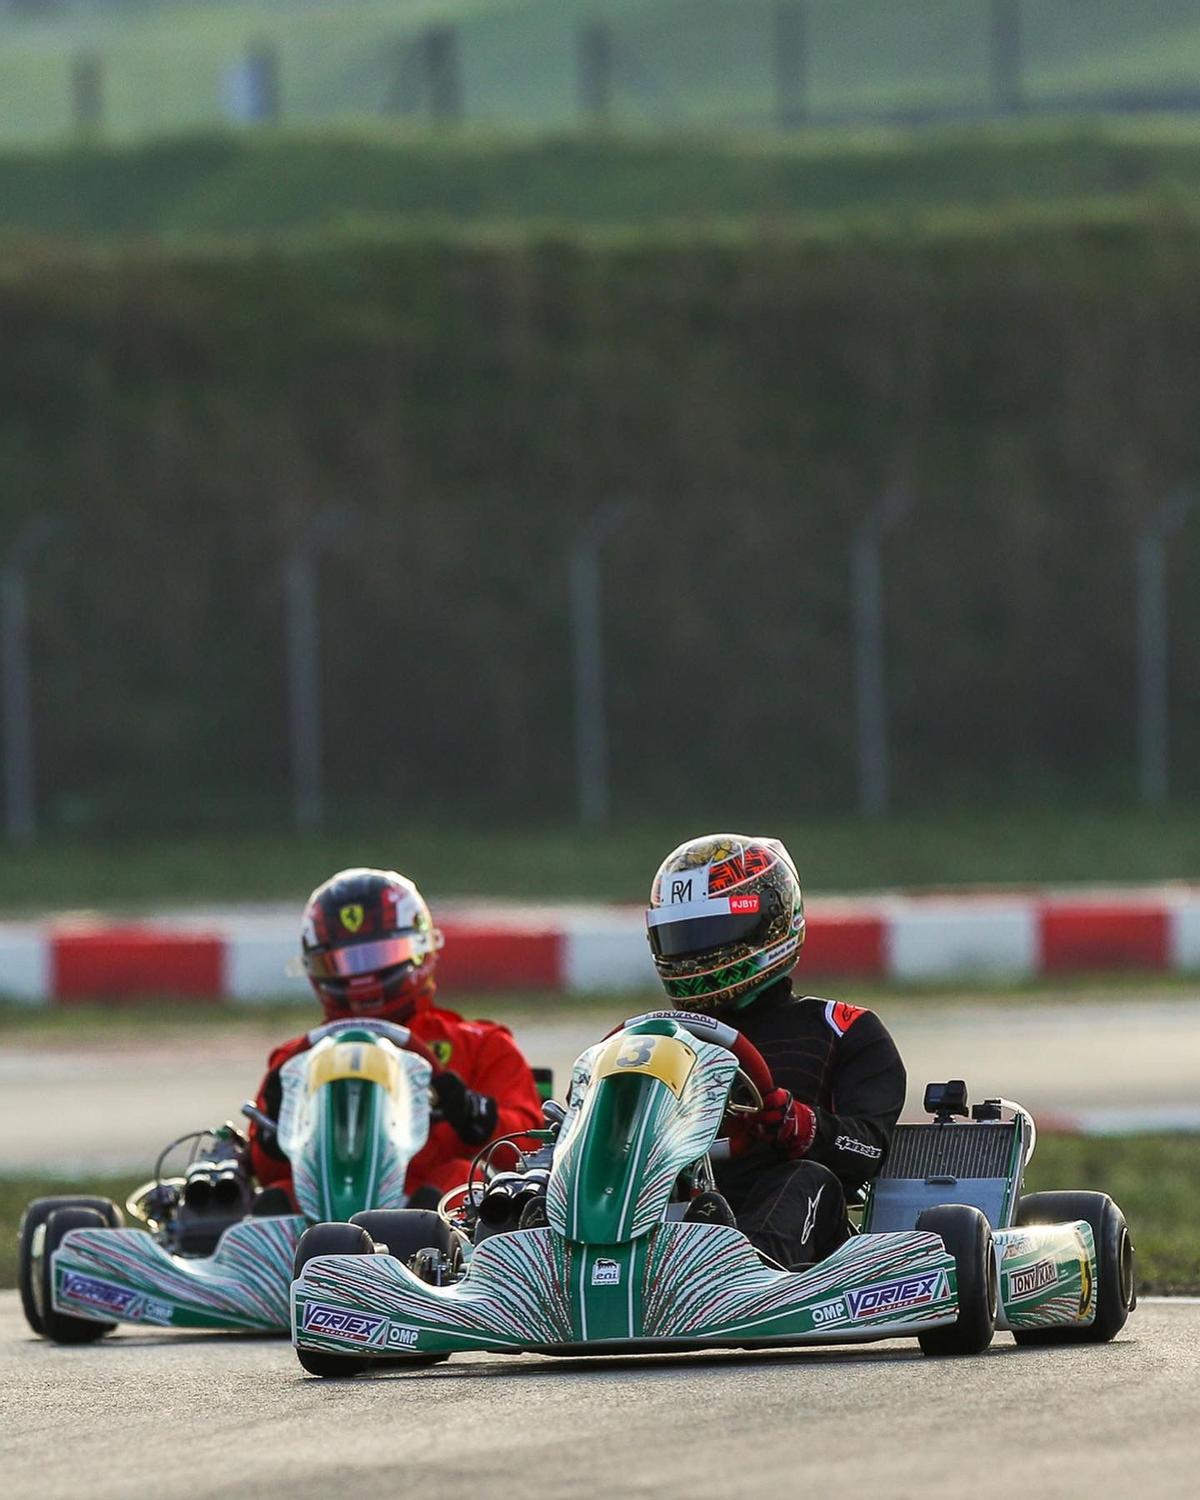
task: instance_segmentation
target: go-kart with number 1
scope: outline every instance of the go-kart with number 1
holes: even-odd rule
[[[125,1208],[143,1227],[126,1229],[118,1206],[98,1198],[50,1198],[33,1201],[24,1213],[20,1233],[20,1290],[26,1318],[35,1332],[59,1342],[80,1343],[100,1338],[119,1322],[204,1329],[285,1332],[289,1325],[288,1290],[296,1248],[306,1228],[315,1221],[360,1219],[370,1224],[372,1212],[404,1206],[407,1168],[430,1134],[432,1058],[406,1027],[359,1018],[327,1024],[310,1033],[312,1047],[284,1064],[279,1123],[260,1118],[261,1127],[273,1129],[291,1166],[297,1213],[280,1187],[256,1195],[239,1161],[246,1141],[232,1124],[180,1138],[160,1154],[154,1178],[130,1196]],[[167,1175],[167,1165],[177,1148],[189,1148],[189,1157],[178,1175]]]
[[[762,1056],[734,1029],[706,1015],[659,1011],[635,1019],[577,1059],[565,1107],[548,1104],[540,1143],[522,1153],[517,1169],[494,1170],[496,1142],[479,1155],[469,1183],[443,1201],[439,1215],[394,1212],[374,1237],[348,1225],[316,1225],[299,1243],[292,1294],[293,1337],[301,1365],[322,1377],[362,1373],[376,1361],[426,1363],[466,1350],[575,1354],[820,1344],[915,1337],[926,1354],[974,1354],[987,1348],[997,1326],[1012,1328],[1023,1342],[1111,1339],[1133,1306],[1132,1249],[1120,1210],[1100,1193],[1020,1197],[1021,1177],[1035,1141],[1033,1122],[1021,1108],[990,1100],[968,1115],[964,1084],[930,1086],[931,1123],[899,1127],[884,1169],[863,1202],[861,1227],[824,1261],[797,1272],[768,1264],[737,1229],[690,1214],[713,1191],[712,1154],[727,1116],[756,1109],[774,1084]]]

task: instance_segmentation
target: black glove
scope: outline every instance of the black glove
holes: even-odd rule
[[[478,1147],[488,1141],[495,1130],[498,1108],[496,1099],[468,1088],[459,1075],[451,1070],[434,1073],[430,1084],[436,1097],[436,1105],[445,1121],[450,1124],[465,1144]]]

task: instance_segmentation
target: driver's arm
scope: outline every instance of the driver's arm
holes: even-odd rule
[[[507,1029],[496,1024],[488,1027],[475,1058],[469,1086],[496,1101],[496,1114],[490,1138],[541,1128],[543,1118],[540,1098],[529,1066]]]
[[[829,1167],[843,1182],[862,1183],[878,1174],[906,1096],[906,1069],[892,1038],[880,1019],[871,1011],[861,1011],[837,1043],[831,1110],[814,1107],[815,1133],[805,1156]]]

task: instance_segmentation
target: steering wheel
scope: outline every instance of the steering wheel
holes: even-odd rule
[[[401,1049],[410,1051],[430,1064],[435,1072],[442,1067],[431,1050],[408,1028],[392,1022],[366,1017],[347,1017],[323,1024],[307,1033],[310,1046],[327,1037],[336,1037],[339,1033],[351,1029],[366,1030],[388,1040]]]
[[[736,1115],[751,1115],[762,1109],[764,1095],[774,1090],[775,1085],[769,1065],[755,1046],[741,1033],[731,1026],[701,1013],[665,1010],[646,1013],[625,1020],[608,1035],[643,1021],[654,1019],[672,1020],[698,1039],[711,1042],[725,1048],[733,1054],[739,1064],[734,1087],[741,1085],[750,1097],[746,1102],[727,1102],[726,1113]]]

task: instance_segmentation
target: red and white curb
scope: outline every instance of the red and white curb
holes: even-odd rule
[[[1200,973],[1200,887],[1179,887],[1166,890],[985,896],[892,896],[811,902],[801,970],[805,983],[829,978],[943,982],[976,978],[1020,979],[1117,970]],[[249,908],[191,917],[163,917],[132,923],[75,918],[32,924],[0,923],[0,997],[37,1004],[105,997],[165,996],[254,1002],[300,992],[301,981],[288,978],[285,968],[296,953],[298,922],[290,910]],[[443,993],[501,991],[617,992],[655,989],[641,908],[590,906],[463,906],[441,903],[437,916],[446,938],[439,969]]]

